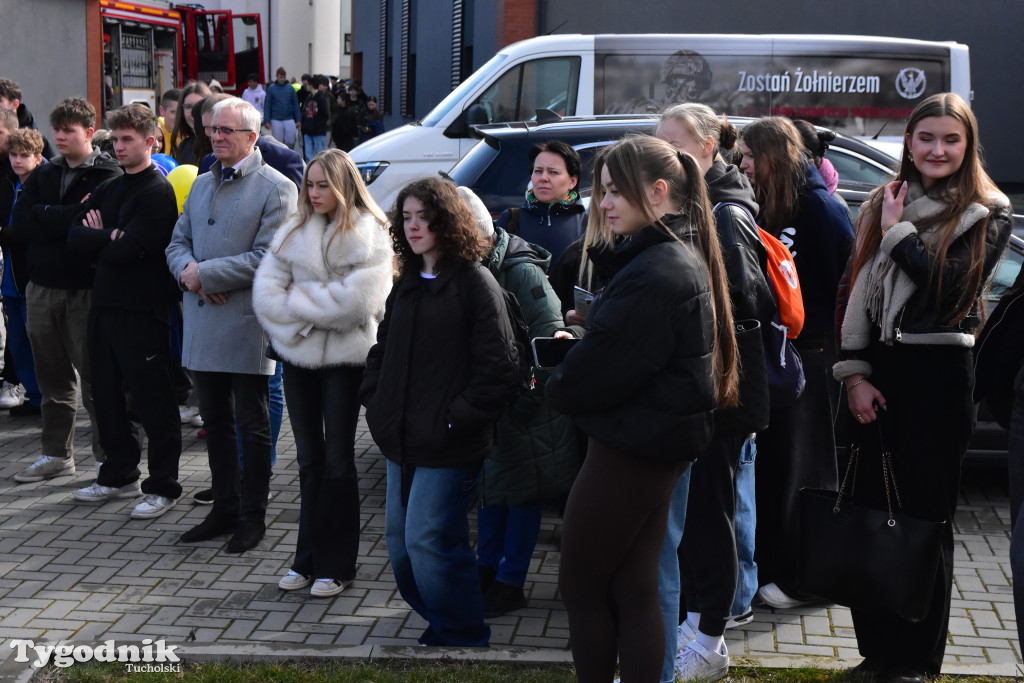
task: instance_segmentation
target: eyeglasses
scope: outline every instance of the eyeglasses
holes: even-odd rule
[[[235,129],[222,126],[204,126],[204,131],[210,138],[218,134],[222,134],[226,136],[236,132],[244,132],[249,133],[254,131],[247,129]]]

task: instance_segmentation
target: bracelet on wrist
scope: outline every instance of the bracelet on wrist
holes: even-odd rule
[[[866,378],[862,378],[856,382],[852,385],[846,387],[846,392],[849,393],[855,388],[861,384],[861,383],[865,382],[867,378],[865,377]]]

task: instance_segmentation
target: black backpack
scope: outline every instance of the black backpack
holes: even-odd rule
[[[535,375],[532,360],[531,340],[528,326],[521,306],[514,294],[502,287],[502,291],[508,320],[513,332],[513,341],[518,353],[519,374],[520,382],[520,394],[533,390],[535,385]]]

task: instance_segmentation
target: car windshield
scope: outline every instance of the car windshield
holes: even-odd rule
[[[508,58],[507,54],[498,53],[483,66],[474,72],[468,79],[464,81],[423,118],[421,122],[422,126],[435,126],[448,115],[451,109],[464,99],[465,95],[475,89],[479,83],[492,75],[499,64]]]

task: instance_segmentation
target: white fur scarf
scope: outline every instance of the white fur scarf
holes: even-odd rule
[[[901,221],[888,230],[875,254],[864,264],[853,286],[842,325],[841,348],[845,350],[857,350],[867,348],[873,323],[879,325],[881,332],[880,341],[890,345],[894,340],[898,317],[917,288],[916,284],[895,264],[890,255],[893,248],[911,234],[918,234],[915,224],[934,216],[943,210],[943,204],[925,195],[923,188],[918,183],[910,183],[908,189]],[[961,214],[954,232],[954,240],[991,213],[987,207],[975,203],[968,206]],[[930,230],[919,236],[930,249],[940,237],[937,230]],[[993,204],[1000,205],[1000,197],[992,197]],[[864,226],[865,231],[877,229],[878,226]],[[870,200],[860,207],[862,212],[869,206]]]

